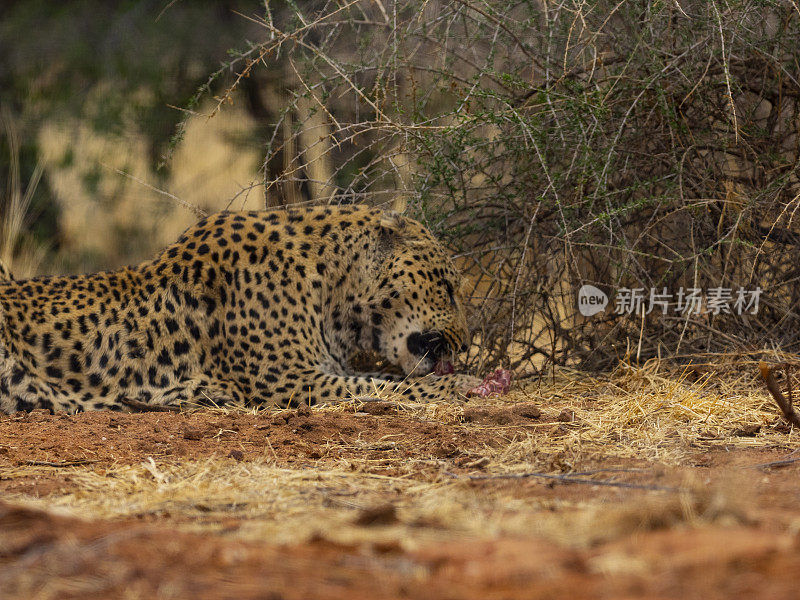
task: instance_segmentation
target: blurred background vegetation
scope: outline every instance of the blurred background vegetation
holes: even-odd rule
[[[800,237],[796,216],[798,206],[800,7],[790,0],[524,0],[509,3],[496,0],[303,0],[279,2],[178,0],[101,2],[85,0],[58,4],[33,1],[5,2],[0,9],[0,102],[3,113],[0,176],[7,180],[5,206],[24,196],[31,202],[22,235],[11,252],[18,274],[90,270],[139,261],[167,242],[204,211],[289,204],[365,202],[404,211],[425,221],[453,250],[468,279],[476,341],[466,361],[478,370],[499,364],[542,369],[558,364],[604,369],[618,361],[656,357],[685,360],[710,352],[755,352],[775,347],[795,352],[800,339],[797,314]],[[611,310],[586,320],[576,312],[576,289],[589,282],[612,296],[619,287],[763,289],[758,315],[663,312],[619,316]]]
[[[147,185],[188,197],[187,201],[209,209],[222,208],[237,191],[257,177],[267,127],[253,122],[244,104],[211,121],[201,117],[190,121],[186,133],[186,144],[172,152],[169,144],[185,114],[180,111],[212,73],[249,37],[261,35],[260,28],[235,13],[259,8],[251,2],[191,0],[170,5],[160,0],[113,1],[78,0],[59,3],[31,0],[3,2],[0,8],[0,100],[5,123],[0,140],[0,179],[10,183],[12,165],[18,160],[21,186],[27,187],[38,164],[45,171],[33,193],[23,243],[26,249],[39,244],[38,265],[14,265],[23,274],[96,270],[139,261],[170,240],[197,217],[167,197],[152,190]],[[20,140],[14,158],[9,136]]]

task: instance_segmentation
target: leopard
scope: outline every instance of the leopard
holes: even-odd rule
[[[134,266],[87,274],[0,281],[0,411],[8,413],[41,409],[55,413],[106,410],[129,412],[145,409],[181,409],[188,406],[226,406],[290,408],[389,396],[412,403],[447,402],[464,398],[467,391],[481,382],[476,376],[453,372],[451,362],[470,343],[463,280],[447,250],[419,220],[379,208],[357,205],[325,205],[251,211],[224,211],[204,217],[153,258]],[[353,371],[350,356],[366,349],[398,367],[399,373]]]

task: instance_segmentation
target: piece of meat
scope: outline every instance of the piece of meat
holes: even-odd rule
[[[493,395],[503,395],[508,391],[514,373],[510,370],[499,368],[492,373],[484,378],[483,382],[478,386],[468,391],[466,396],[475,396],[483,398]]]

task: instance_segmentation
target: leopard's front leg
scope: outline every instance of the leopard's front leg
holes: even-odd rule
[[[386,382],[386,388],[391,395],[399,396],[403,400],[414,402],[450,402],[466,399],[468,392],[482,383],[480,378],[462,374],[450,374],[438,376],[431,374],[423,377],[408,378],[398,382]]]
[[[288,371],[277,377],[277,381],[269,385],[256,401],[258,403],[268,403],[283,407],[292,407],[331,402],[341,402],[356,398],[376,398],[414,402],[450,402],[463,399],[468,391],[481,383],[479,378],[466,375],[456,374],[440,376],[429,375],[421,378],[410,378],[400,381],[365,377],[330,374],[318,369],[304,369],[297,372]]]

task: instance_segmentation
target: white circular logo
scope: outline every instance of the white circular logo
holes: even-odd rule
[[[589,317],[604,311],[609,302],[608,297],[603,291],[589,284],[585,284],[578,290],[578,310],[584,317]]]

